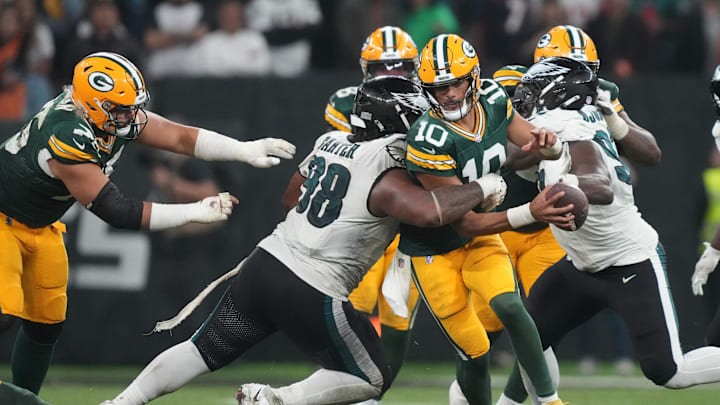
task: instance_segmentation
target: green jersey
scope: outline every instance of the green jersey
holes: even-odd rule
[[[79,115],[72,101],[70,92],[66,91],[47,103],[21,130],[0,146],[0,212],[33,228],[37,228],[49,225],[58,220],[70,207],[75,201],[62,181],[54,177],[46,160],[51,158],[65,164],[78,164],[91,163],[99,165],[107,176],[113,171],[124,148],[129,141],[118,137],[110,136],[105,140],[96,136],[89,123]]]
[[[355,95],[357,91],[357,86],[351,86],[336,91],[330,98],[325,110],[325,121],[334,129],[346,132],[351,132],[350,119],[350,115],[352,111]]]
[[[490,173],[498,172],[506,158],[507,136],[507,128],[514,116],[514,111],[506,92],[494,80],[482,80],[479,89],[479,102],[475,104],[469,114],[475,114],[475,128],[471,131],[465,130],[454,123],[443,120],[431,109],[425,113],[413,124],[407,135],[408,148],[405,165],[412,176],[421,173],[446,177],[455,176],[467,183]],[[402,225],[399,249],[406,254],[413,256],[425,256],[441,254],[454,250],[468,243],[470,239],[460,236],[450,225],[431,229]]]

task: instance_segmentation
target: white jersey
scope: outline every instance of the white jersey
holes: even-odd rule
[[[552,232],[558,242],[566,252],[577,269],[594,273],[612,266],[618,266],[634,264],[645,260],[655,253],[658,243],[658,236],[654,228],[643,219],[635,204],[629,170],[620,159],[614,141],[609,134],[605,120],[599,110],[593,106],[586,106],[578,111],[556,109],[533,116],[530,120],[533,124],[553,130],[563,142],[570,141],[593,141],[602,152],[603,159],[611,177],[611,185],[614,195],[613,203],[606,205],[590,204],[588,216],[583,226],[576,231],[565,231],[551,224]],[[544,178],[546,184],[555,184],[559,176],[567,172],[569,154],[564,154],[562,158],[556,161],[541,161],[539,178]]]
[[[340,131],[332,131],[318,138],[312,151],[299,166],[299,171],[306,178],[298,204],[276,228],[273,233],[260,242],[258,246],[272,254],[304,281],[325,294],[337,299],[346,300],[348,295],[358,284],[368,270],[381,256],[396,234],[398,222],[393,217],[377,217],[369,211],[368,206],[370,193],[376,181],[387,171],[394,168],[405,168],[404,160],[406,152],[405,135],[398,134],[365,142],[352,143],[347,140],[349,133]]]

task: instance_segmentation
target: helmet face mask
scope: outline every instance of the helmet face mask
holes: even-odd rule
[[[398,27],[390,26],[384,26],[373,31],[367,38],[361,49],[361,56],[359,61],[365,80],[384,75],[395,75],[415,79],[419,63],[417,48],[410,35]]]
[[[135,65],[121,55],[109,52],[96,52],[82,59],[75,67],[72,85],[72,97],[75,104],[83,114],[84,118],[98,131],[104,135],[116,136],[127,139],[135,139],[145,127],[148,115],[144,110],[149,101],[149,94],[146,89],[144,80],[140,72]]]
[[[535,50],[534,61],[538,62],[543,59],[551,57],[565,57],[577,60],[585,64],[595,73],[599,72],[600,62],[598,55],[597,50],[593,41],[582,29],[571,25],[555,26],[542,36],[538,42]]]
[[[406,133],[410,127],[429,107],[428,103],[418,85],[406,78],[395,76],[383,76],[366,81],[357,90],[350,119],[352,134],[347,138],[352,142],[360,142],[367,141],[396,133]]]
[[[434,112],[447,121],[457,121],[464,117],[471,111],[479,96],[478,88],[479,84],[480,69],[478,59],[474,49],[469,42],[454,34],[442,34],[431,39],[422,51],[419,71],[418,75],[423,89],[430,102]],[[469,83],[461,104],[460,100],[442,103],[437,98],[438,90],[450,86],[454,86],[465,81]],[[459,108],[446,108],[459,105]]]
[[[557,108],[569,110],[580,110],[583,106],[594,104],[597,98],[597,92],[598,80],[597,75],[584,64],[571,58],[552,57],[544,59],[530,67],[521,80],[513,99],[513,103],[520,114],[524,117],[528,116],[535,111],[550,110]]]

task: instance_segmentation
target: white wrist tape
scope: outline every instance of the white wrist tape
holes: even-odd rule
[[[219,133],[201,128],[199,129],[194,151],[194,156],[200,159],[211,161],[232,161],[241,160],[244,155],[244,142],[239,141]]]
[[[720,258],[720,250],[716,249],[709,244],[708,245],[707,243],[705,252],[704,252],[708,257],[713,259]]]
[[[526,204],[508,209],[506,212],[508,221],[512,228],[517,228],[531,224],[537,221],[534,218],[530,209],[530,203],[526,203]]]
[[[539,149],[540,154],[545,157],[550,158],[554,158],[559,157],[562,152],[563,144],[558,138],[555,143],[550,147],[546,147]]]
[[[168,204],[152,203],[152,208],[150,216],[149,229],[151,231],[157,231],[177,227],[188,223],[191,221],[190,216],[193,206],[199,203],[181,204]]]
[[[616,113],[614,113],[605,117],[608,128],[612,137],[617,141],[619,141],[626,137],[629,132],[629,125]]]

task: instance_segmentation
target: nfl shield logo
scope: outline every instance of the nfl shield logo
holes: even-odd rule
[[[433,262],[433,256],[426,256],[425,260],[427,264],[432,264]]]
[[[399,267],[403,268],[405,265],[405,260],[404,258],[400,258],[398,261],[398,263]]]

